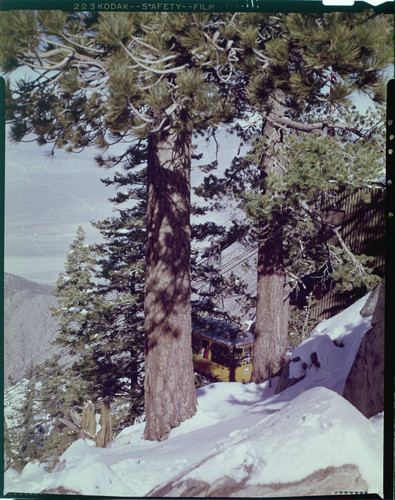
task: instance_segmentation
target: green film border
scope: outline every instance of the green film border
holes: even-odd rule
[[[385,398],[384,403],[384,442],[385,446],[384,455],[384,498],[393,498],[394,478],[395,473],[394,464],[394,429],[395,425],[394,416],[394,373],[393,369],[394,361],[395,310],[393,306],[395,279],[395,196],[394,187],[395,177],[394,172],[395,164],[394,160],[395,154],[395,80],[393,79],[388,83],[387,92],[386,135],[386,201],[385,205],[386,215],[386,224],[385,291],[386,302],[385,313],[385,343],[384,364],[385,368],[384,387]]]
[[[366,1],[356,1],[351,5],[323,5],[322,1],[316,0],[213,0],[209,1],[201,0],[163,0],[159,1],[145,0],[140,1],[136,0],[59,0],[0,0],[0,10],[28,10],[33,8],[37,10],[92,11],[109,12],[124,11],[124,12],[143,11],[196,12],[203,12],[207,11],[216,12],[298,12],[304,13],[337,11],[358,12],[370,8],[377,12],[390,13],[394,11],[394,1],[384,2],[374,7]]]
[[[4,276],[4,239],[5,217],[4,209],[5,205],[5,135],[5,82],[4,78],[0,77],[0,270],[1,276]],[[0,286],[0,302],[2,306],[0,309],[0,366],[2,368],[0,371],[0,389],[0,408],[4,408],[4,334],[3,330],[4,320],[4,281],[1,279]],[[4,470],[4,453],[0,453],[0,462],[1,470]],[[4,450],[4,433],[2,432],[0,436],[0,442]],[[3,478],[0,476],[0,483],[1,487]],[[2,418],[2,422],[4,422],[4,418]]]
[[[166,1],[108,0],[0,0],[0,11],[15,10],[47,10],[115,12],[268,12],[298,12],[302,13],[325,12],[358,12],[368,9],[382,13],[394,13],[394,1],[387,1],[375,6],[367,2],[357,0],[351,5],[325,5],[319,0],[213,0],[209,1],[199,0],[170,0]],[[395,279],[395,209],[394,176],[395,138],[395,80],[391,80],[388,86],[387,109],[386,161],[387,169],[386,214],[386,305],[391,304],[394,299]],[[385,404],[384,437],[385,448],[384,457],[384,499],[393,499],[394,469],[393,461],[394,445],[394,376],[393,365],[394,359],[395,311],[394,307],[386,307],[385,366]],[[4,211],[5,191],[1,186],[5,186],[5,80],[0,76],[0,207],[1,212],[0,225],[0,271],[4,276]],[[22,493],[9,493],[4,497],[17,498],[49,498],[45,495]],[[4,359],[4,335],[3,326],[0,326],[0,351],[2,363]],[[4,289],[2,280],[0,287],[0,301],[4,304]],[[4,410],[4,389],[0,393],[0,405]],[[4,324],[3,308],[0,310],[0,325]],[[0,474],[1,496],[3,491],[3,478]],[[69,498],[74,496],[56,495],[56,498]],[[358,498],[378,498],[375,494]],[[1,432],[0,441],[4,446],[4,436]],[[0,461],[5,461],[2,452]],[[4,385],[3,374],[0,378]]]

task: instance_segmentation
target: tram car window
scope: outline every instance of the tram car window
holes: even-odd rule
[[[216,380],[226,382],[228,381],[245,383],[251,381],[253,344],[254,339],[252,331],[244,331],[236,325],[231,324],[224,321],[211,318],[200,318],[199,322],[193,323],[192,343],[194,366],[196,372],[205,375],[209,375]]]
[[[199,353],[200,345],[200,339],[198,335],[194,333],[192,335],[192,345],[193,353]]]

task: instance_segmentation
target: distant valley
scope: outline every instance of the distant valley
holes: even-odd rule
[[[4,273],[4,386],[7,387],[21,380],[27,372],[31,363],[35,366],[42,364],[48,358],[60,351],[59,347],[53,346],[49,343],[56,337],[57,319],[51,315],[50,308],[56,304],[56,299],[51,294],[53,287],[36,283],[9,273]]]
[[[50,342],[56,337],[57,319],[51,315],[50,307],[56,306],[56,298],[50,294],[54,287],[37,283],[10,273],[4,273],[4,386],[8,387],[21,380],[27,373],[31,363],[35,366],[40,365],[53,355],[60,351],[61,347],[51,345]],[[255,253],[254,249],[245,250],[241,245],[234,244],[222,254],[221,273],[229,277],[230,271],[248,283],[248,292],[252,294],[256,293],[256,286]],[[231,297],[218,297],[218,306],[232,314],[239,315],[241,321],[252,319],[254,310],[246,314],[242,309],[246,302],[244,293]],[[249,264],[251,268],[243,269],[243,264]],[[205,284],[200,287],[201,291],[210,285]]]

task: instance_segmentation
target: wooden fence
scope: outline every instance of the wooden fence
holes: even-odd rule
[[[375,188],[362,188],[351,194],[338,196],[335,203],[328,203],[323,205],[329,217],[337,218],[341,224],[339,231],[345,243],[355,255],[365,254],[374,258],[372,266],[375,274],[383,277],[385,269],[385,188],[379,187]],[[320,320],[331,317],[343,310],[360,298],[366,293],[366,289],[360,288],[344,293],[335,292],[331,290],[323,294],[313,312],[315,319]],[[339,244],[336,237],[329,237],[328,242],[335,245]]]

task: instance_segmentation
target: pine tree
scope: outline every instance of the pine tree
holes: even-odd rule
[[[4,419],[3,435],[4,443],[4,472],[11,467],[14,467],[14,461],[17,456],[14,448],[15,444],[15,438],[13,430],[9,428],[8,424],[6,419]]]
[[[79,407],[84,403],[85,391],[81,388],[80,377],[72,369],[67,362],[60,363],[60,354],[46,363],[42,368],[39,375],[40,383],[40,388],[38,396],[39,405],[42,412],[45,416],[44,424],[46,429],[46,433],[41,456],[40,461],[46,464],[49,470],[57,465],[60,457],[68,447],[76,438],[76,433],[64,425],[60,419],[65,417],[70,418],[70,411],[79,412]]]
[[[120,419],[118,425],[125,426],[134,418],[143,413],[142,392],[142,347],[143,343],[142,326],[143,284],[141,255],[138,251],[138,240],[144,237],[141,227],[141,221],[133,218],[131,213],[123,212],[119,218],[112,218],[94,225],[100,228],[106,242],[97,245],[87,246],[82,228],[78,228],[77,234],[67,258],[65,273],[61,273],[54,293],[58,299],[58,307],[52,311],[59,317],[58,334],[54,342],[66,348],[74,356],[72,364],[66,372],[78,384],[78,394],[74,398],[80,403],[90,400],[97,402],[102,400],[115,401],[119,397],[127,398],[128,414]],[[67,388],[70,384],[63,380]],[[135,215],[138,208],[133,211]]]
[[[136,135],[148,141],[148,187],[145,304],[145,395],[147,422],[145,435],[148,440],[164,439],[170,430],[195,413],[196,403],[190,342],[191,319],[190,306],[190,228],[189,215],[191,138],[193,133],[209,129],[228,119],[232,111],[226,95],[217,84],[232,76],[234,53],[232,46],[225,45],[219,29],[232,22],[232,16],[225,15],[225,21],[212,14],[197,14],[97,13],[30,12],[7,12],[2,18],[3,42],[0,67],[9,72],[22,65],[38,71],[38,78],[19,82],[13,90],[13,100],[8,109],[12,124],[12,137],[18,141],[31,132],[35,134],[39,144],[52,143],[54,148],[63,147],[70,151],[76,151],[93,144],[106,149],[113,142],[132,140]]]
[[[238,196],[249,199],[245,209],[258,221],[257,235],[258,243],[258,293],[252,380],[259,383],[276,373],[284,364],[287,339],[289,282],[286,272],[286,255],[292,242],[284,232],[286,223],[295,218],[295,213],[287,213],[288,191],[283,185],[288,165],[284,145],[286,137],[293,135],[303,141],[306,134],[313,134],[311,140],[316,154],[331,154],[331,149],[322,145],[323,137],[332,136],[355,143],[355,139],[369,137],[369,131],[362,123],[346,115],[351,93],[357,91],[367,94],[378,102],[383,102],[385,95],[385,71],[392,62],[392,20],[390,16],[376,15],[369,10],[362,13],[289,14],[268,15],[252,14],[240,16],[238,37],[239,59],[238,67],[246,84],[247,106],[255,119],[259,115],[258,125],[250,125],[247,130],[240,130],[244,141],[255,139],[251,153],[253,164],[248,166],[248,161],[239,161],[229,173],[229,179],[236,178],[239,189]],[[302,167],[310,171],[316,166],[306,156],[295,170],[296,177]],[[320,178],[319,190],[324,191],[321,162],[310,180]],[[250,192],[244,197],[245,190],[240,184],[249,171],[253,175],[249,178]],[[302,222],[310,233],[316,229],[318,219]],[[346,158],[346,154],[340,145],[338,155],[349,166],[352,160]],[[360,275],[360,263],[348,255],[349,259]],[[316,206],[307,205],[307,211],[316,212]],[[307,212],[299,205],[298,214]],[[294,151],[289,148],[290,155],[294,157]],[[297,180],[293,189],[298,191]]]
[[[75,240],[71,243],[65,266],[65,272],[61,272],[58,278],[53,294],[57,299],[57,306],[52,308],[52,313],[58,317],[58,333],[54,342],[63,347],[69,347],[72,355],[83,353],[85,348],[85,330],[89,322],[90,306],[90,295],[95,285],[94,278],[94,262],[91,249],[85,242],[85,232],[80,225],[77,230]]]
[[[144,410],[144,297],[146,218],[146,157],[144,153],[138,160],[135,154],[134,167],[141,164],[141,170],[131,172],[126,164],[123,173],[117,172],[112,179],[107,178],[102,181],[107,185],[114,185],[118,188],[123,188],[111,201],[117,206],[133,201],[132,208],[125,207],[117,209],[118,214],[93,224],[102,234],[103,242],[96,245],[97,263],[96,279],[98,280],[97,297],[102,299],[100,307],[96,310],[97,318],[96,337],[95,342],[99,351],[104,344],[103,354],[107,359],[111,359],[106,371],[108,378],[107,396],[125,397],[128,403],[123,405],[128,408],[126,416],[117,423],[122,426],[133,423],[134,419],[142,415]]]
[[[18,423],[15,429],[9,429],[8,436],[10,439],[9,447],[12,451],[10,458],[12,461],[12,466],[18,470],[22,470],[27,463],[39,459],[42,453],[43,440],[43,436],[41,432],[41,426],[40,411],[37,404],[37,394],[35,370],[30,366],[27,377],[22,403],[17,410],[18,415],[17,419]]]
[[[347,127],[328,113],[333,105],[342,106],[353,90],[364,90],[379,100],[383,98],[383,71],[392,57],[390,43],[390,20],[368,12],[357,14],[272,15],[264,14],[113,14],[44,12],[11,12],[2,17],[4,35],[0,65],[5,72],[24,65],[38,71],[38,78],[19,82],[12,91],[13,99],[8,108],[14,141],[34,132],[40,144],[50,143],[74,152],[91,144],[105,149],[117,142],[131,141],[137,136],[147,141],[148,204],[147,209],[145,304],[145,393],[147,418],[146,439],[164,439],[172,428],[195,413],[196,407],[192,373],[189,257],[190,253],[190,161],[192,134],[214,129],[218,123],[228,121],[237,113],[238,117],[262,116],[259,127],[243,133],[244,138],[258,131],[264,139],[255,186],[265,195],[272,182],[283,177],[283,138],[289,133],[299,133],[345,131]],[[285,272],[282,216],[276,213],[261,221],[259,237],[258,290],[254,380],[259,382],[277,370],[283,362],[287,323],[287,309],[284,305]],[[128,158],[127,148],[124,155],[98,158],[99,164],[112,166]],[[326,109],[326,117],[317,121],[311,119]],[[338,83],[330,88],[331,73],[337,77]]]

